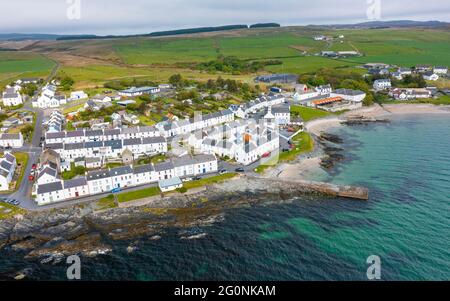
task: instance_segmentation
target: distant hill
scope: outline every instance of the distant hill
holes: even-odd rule
[[[376,21],[366,22],[355,24],[329,25],[325,25],[334,28],[390,28],[394,27],[398,28],[419,27],[443,27],[450,26],[450,23],[438,21],[423,21],[402,20],[392,21]]]
[[[258,23],[256,24],[250,25],[249,28],[276,28],[281,27],[281,25],[277,23]]]
[[[191,28],[175,30],[153,32],[147,34],[125,35],[109,35],[105,36],[91,35],[68,35],[46,34],[19,34],[15,33],[9,34],[0,34],[0,41],[13,41],[36,40],[78,40],[101,39],[123,38],[136,37],[151,37],[170,36],[201,33],[216,32],[252,28],[250,29],[265,28],[276,28],[283,27],[277,23],[258,23],[249,26],[247,25],[233,25],[210,27]],[[426,27],[433,28],[446,27],[450,26],[450,23],[438,21],[422,21],[402,20],[394,21],[376,21],[353,24],[307,25],[310,27],[320,27],[340,29],[353,28],[353,29],[376,28],[389,28],[394,27],[401,28]]]
[[[131,35],[121,36],[112,36],[114,35],[106,36],[85,35],[73,36],[66,36],[58,37],[57,40],[67,40],[90,39],[106,39],[117,38],[140,37],[151,37],[170,36],[188,34],[215,32],[232,30],[241,29],[247,29],[249,25],[226,25],[228,26],[208,27],[192,28],[176,30],[164,31],[155,32],[148,34]]]
[[[61,37],[61,35],[49,34],[22,34],[12,33],[10,34],[0,34],[0,41],[14,41],[35,40],[55,40],[59,37]]]

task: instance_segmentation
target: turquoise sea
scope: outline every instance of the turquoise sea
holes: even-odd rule
[[[302,197],[291,202],[262,204],[240,209],[227,210],[223,219],[210,226],[195,230],[208,234],[204,238],[192,240],[180,240],[179,229],[169,229],[159,241],[143,240],[136,251],[130,254],[125,251],[130,241],[112,242],[115,250],[110,254],[92,259],[82,258],[82,279],[87,280],[366,280],[367,258],[374,254],[381,258],[381,280],[450,280],[450,117],[446,116],[411,115],[406,117],[396,117],[391,124],[382,124],[341,128],[335,132],[345,139],[343,144],[345,159],[331,174],[321,173],[314,175],[315,179],[344,184],[355,184],[370,187],[370,201],[364,202],[327,198]],[[0,254],[0,272],[31,268],[31,279],[64,279],[66,266],[62,264],[55,266],[24,260],[23,255],[4,250]]]

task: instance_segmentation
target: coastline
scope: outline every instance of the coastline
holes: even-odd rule
[[[341,122],[348,118],[359,116],[365,118],[381,118],[390,119],[390,117],[406,115],[423,114],[450,114],[450,106],[438,106],[431,104],[410,104],[403,103],[399,104],[388,104],[383,106],[376,104],[370,107],[366,107],[353,111],[347,112],[339,116],[335,116],[327,118],[313,120],[305,124],[305,129],[313,135],[317,139],[322,133],[326,133],[332,129],[344,126]],[[286,163],[276,167],[272,170],[268,170],[265,176],[283,178],[295,178],[303,180],[309,180],[311,175],[323,171],[320,165],[323,153],[316,142],[315,150],[311,153],[299,158],[294,163]]]
[[[317,195],[317,190],[309,190],[292,181],[311,181],[309,176],[318,170],[325,172],[320,165],[324,152],[320,143],[316,143],[313,152],[301,155],[293,162],[281,164],[267,170],[266,173],[256,178],[242,176],[187,194],[178,194],[165,198],[157,198],[132,202],[127,206],[103,210],[96,208],[95,202],[54,211],[31,212],[14,218],[0,221],[0,249],[8,246],[11,250],[23,252],[26,258],[42,259],[56,262],[65,255],[79,253],[89,257],[111,252],[113,248],[101,237],[107,237],[113,240],[127,240],[145,237],[154,241],[163,236],[165,228],[170,227],[185,229],[210,224],[222,219],[225,211],[229,209],[247,207],[258,203],[291,201],[301,194],[305,197]],[[347,117],[356,115],[374,118],[407,114],[450,114],[450,107],[436,107],[428,105],[400,105],[383,107],[377,105],[330,118],[311,121],[306,126],[318,142],[320,134],[336,127],[343,126],[341,122]],[[200,234],[194,232],[192,240]],[[186,236],[188,240],[192,236]]]

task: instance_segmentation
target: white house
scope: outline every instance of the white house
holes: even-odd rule
[[[344,89],[337,89],[329,96],[334,97],[341,97],[345,100],[351,101],[354,102],[361,102],[365,99],[366,95],[366,93],[362,91],[358,90]]]
[[[82,197],[85,197],[89,195],[89,187],[88,185],[85,177],[81,177],[76,179],[68,180],[63,182],[64,196],[66,200],[70,199],[74,199]]]
[[[164,192],[174,191],[175,190],[183,187],[183,184],[180,178],[179,177],[175,177],[173,178],[161,180],[158,183],[158,185],[161,191]]]
[[[286,105],[280,105],[276,106],[270,107],[266,110],[266,114],[264,117],[265,120],[271,121],[278,125],[286,125],[290,123],[291,118],[290,110],[290,106]]]
[[[104,95],[97,95],[93,97],[92,96],[91,100],[97,103],[110,103],[112,100],[112,98],[108,96]]]
[[[294,95],[294,100],[297,102],[302,101],[319,96],[321,93],[315,90],[309,89],[309,90],[302,92],[296,92]]]
[[[378,79],[376,80],[375,80],[373,85],[374,89],[378,91],[383,90],[390,89],[392,85],[391,84],[391,80],[389,79]]]
[[[121,96],[128,97],[132,97],[139,96],[145,94],[155,94],[160,92],[160,88],[158,87],[131,87],[131,88],[117,92]]]
[[[4,156],[0,159],[0,191],[7,191],[9,190],[9,186],[12,180],[17,166],[17,162],[15,156],[8,152],[6,152]]]
[[[91,194],[98,194],[110,192],[113,188],[113,185],[111,180],[111,176],[109,172],[109,170],[99,170],[101,171],[96,171],[88,172],[86,178],[90,193]]]
[[[71,100],[77,100],[84,99],[88,98],[88,95],[83,91],[73,91],[75,92],[71,92],[70,99]]]
[[[326,95],[331,93],[332,92],[332,88],[330,84],[326,85],[321,85],[315,88],[315,91],[319,93],[321,95]]]
[[[37,202],[39,206],[50,204],[56,202],[62,201],[66,199],[66,195],[63,189],[63,185],[62,181],[58,181],[60,182],[55,182],[47,184],[42,185],[38,185],[36,198],[36,202]]]
[[[19,148],[23,147],[24,142],[23,137],[21,133],[15,134],[7,134],[3,133],[5,134],[0,134],[0,147],[5,148]]]
[[[49,166],[44,166],[42,170],[38,173],[37,179],[36,181],[37,185],[42,185],[57,182],[61,180],[58,175],[58,173],[56,169]]]
[[[17,106],[23,103],[22,97],[20,93],[13,88],[7,88],[3,93],[2,97],[3,105],[6,106]]]
[[[448,72],[448,67],[444,66],[435,66],[433,70],[434,73],[440,75],[446,75]]]
[[[135,185],[134,180],[135,178],[133,168],[129,166],[123,166],[125,167],[121,167],[110,169],[109,172],[113,188],[113,189],[118,188],[125,188],[130,187]]]
[[[439,75],[436,74],[431,71],[423,73],[423,77],[425,80],[432,81],[437,81],[439,79]]]

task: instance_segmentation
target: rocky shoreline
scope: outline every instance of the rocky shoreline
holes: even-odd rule
[[[244,177],[220,184],[211,186],[207,190],[194,195],[178,195],[147,206],[108,209],[103,211],[96,211],[94,204],[77,206],[72,208],[61,209],[44,212],[32,212],[23,216],[1,221],[0,226],[0,248],[7,251],[22,252],[26,259],[40,260],[44,264],[57,263],[69,255],[78,254],[88,257],[93,257],[111,252],[113,248],[108,244],[108,240],[159,239],[164,233],[164,229],[168,227],[184,229],[188,232],[180,232],[181,239],[196,239],[204,237],[204,233],[191,232],[192,228],[207,226],[223,219],[226,210],[236,208],[242,208],[262,203],[268,200],[272,202],[292,200],[299,196],[309,197],[319,194],[313,190],[306,189],[293,183],[274,183],[267,179],[260,179]],[[137,246],[132,244],[127,251],[132,252]]]

